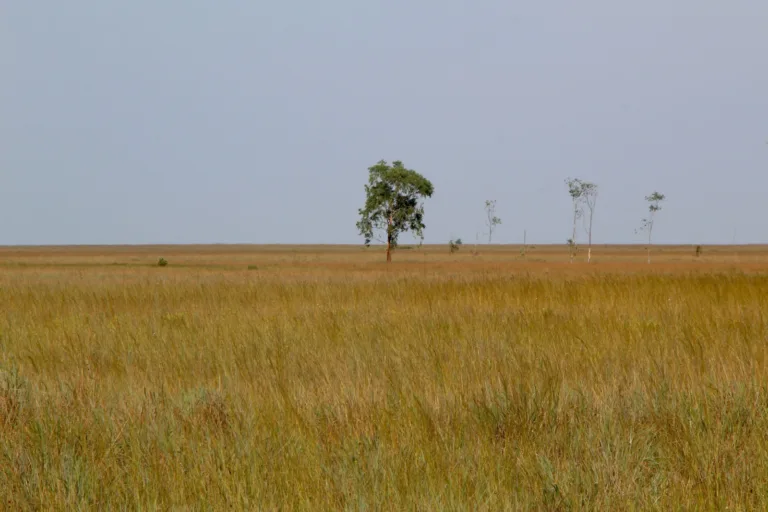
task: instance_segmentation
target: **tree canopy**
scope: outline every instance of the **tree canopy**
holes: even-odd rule
[[[360,219],[357,224],[360,234],[364,236],[366,246],[376,237],[376,232],[383,232],[384,236],[383,242],[387,244],[387,261],[391,261],[391,250],[397,246],[399,235],[404,232],[410,231],[423,240],[424,221],[424,209],[422,200],[432,196],[434,189],[432,183],[416,171],[406,168],[401,161],[394,161],[390,166],[386,161],[382,160],[369,169],[369,181],[365,186],[366,200],[364,207],[359,209]]]

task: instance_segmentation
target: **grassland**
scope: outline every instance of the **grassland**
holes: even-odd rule
[[[565,248],[535,247],[522,259],[518,247],[494,247],[472,257],[467,247],[452,257],[444,247],[401,250],[392,265],[383,264],[383,252],[352,247],[89,247],[0,249],[0,504],[10,510],[114,509],[307,510],[554,510],[747,510],[768,508],[768,247],[706,247],[699,258],[689,246],[656,248],[652,266],[638,247],[596,247],[594,264],[568,264]],[[171,262],[167,268],[153,266],[161,256]]]

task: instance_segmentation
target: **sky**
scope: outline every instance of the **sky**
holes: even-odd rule
[[[667,196],[654,228],[655,243],[768,243],[768,2],[761,0],[530,1],[498,0],[290,0],[259,2],[242,0],[8,1],[0,5],[0,244],[303,243],[363,243],[355,227],[369,168],[379,160],[400,160],[432,181],[436,192],[425,204],[425,243],[444,243],[457,236],[471,243],[484,229],[484,201],[495,198],[501,222],[493,242],[520,243],[526,229],[529,243],[563,243],[571,236],[571,205],[564,179],[575,176],[600,186],[593,231],[595,243],[640,243],[643,237],[635,233],[648,209],[643,197],[657,190]]]

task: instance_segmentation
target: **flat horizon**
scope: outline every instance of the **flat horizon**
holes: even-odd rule
[[[124,247],[138,248],[151,247],[187,247],[191,248],[204,247],[363,247],[365,244],[339,243],[251,243],[245,242],[239,243],[223,242],[221,243],[160,243],[138,244],[125,243],[117,244],[0,244],[0,249],[47,248],[106,248],[113,247],[117,248]],[[652,247],[661,248],[687,247],[699,245],[703,247],[768,247],[768,243],[738,243],[734,244],[722,243],[700,243],[651,243]],[[502,248],[505,247],[568,247],[565,243],[551,243],[530,243],[526,244],[518,243],[478,243],[477,246]],[[591,247],[646,247],[647,243],[593,243]],[[421,247],[446,247],[449,243],[424,243]],[[419,247],[419,244],[399,244],[399,248],[410,247]],[[385,247],[385,244],[371,244],[371,247]],[[463,246],[473,246],[475,243],[465,242]],[[577,244],[582,248],[586,248],[588,244]]]

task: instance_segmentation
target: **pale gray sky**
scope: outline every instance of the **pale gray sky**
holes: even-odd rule
[[[107,2],[103,0],[3,1],[0,19],[0,219],[0,244],[256,242],[261,243],[359,243],[355,225],[369,166],[381,159],[400,159],[432,180],[437,193],[426,205],[426,243],[443,243],[455,235],[470,241],[482,227],[484,199],[496,198],[503,225],[497,230],[497,242],[519,242],[526,227],[532,243],[562,242],[570,236],[569,200],[563,179],[570,175],[597,182],[602,187],[595,218],[595,242],[639,242],[634,230],[646,212],[643,197],[657,189],[669,197],[654,232],[659,243],[731,243],[768,242],[768,4],[765,0],[521,1],[501,0],[352,0],[310,1],[180,0]]]

